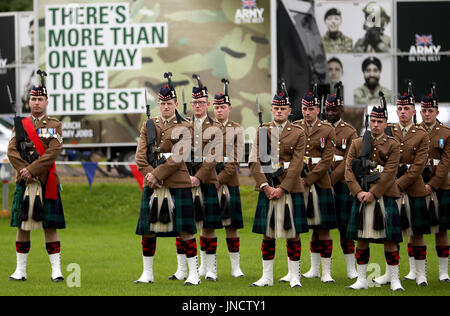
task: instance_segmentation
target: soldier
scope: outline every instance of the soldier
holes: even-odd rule
[[[305,198],[307,209],[308,225],[314,229],[311,241],[311,269],[306,273],[302,275],[307,278],[313,278],[320,277],[320,264],[322,264],[322,272],[321,281],[327,283],[335,282],[331,275],[331,259],[333,244],[330,232],[331,229],[337,228],[335,205],[332,190],[330,176],[328,172],[334,157],[335,149],[335,133],[333,128],[329,123],[323,122],[318,118],[320,111],[320,101],[315,93],[310,92],[305,94],[302,100],[302,111],[304,119],[293,123],[299,125],[304,129],[306,136],[306,144],[304,160],[305,166],[301,178],[301,182],[305,187]]]
[[[396,200],[400,195],[398,188],[394,185],[396,172],[400,156],[399,145],[395,139],[384,134],[384,130],[387,126],[387,111],[385,106],[374,106],[370,115],[370,130],[361,138],[355,139],[350,148],[345,164],[345,178],[351,193],[355,198],[351,213],[346,238],[358,240],[356,254],[358,277],[357,281],[347,288],[356,290],[368,288],[368,282],[366,278],[367,266],[370,256],[369,242],[384,242],[385,255],[388,269],[386,283],[390,282],[392,291],[404,290],[399,279],[399,256],[398,245],[402,240],[401,222],[398,207]],[[364,172],[365,166],[370,166],[369,172]],[[374,173],[379,176],[370,180]]]
[[[348,53],[352,52],[353,48],[353,40],[349,37],[344,35],[339,29],[339,28],[342,23],[342,15],[340,10],[336,8],[331,8],[325,13],[324,20],[326,24],[328,29],[327,33],[323,36],[322,40],[324,47],[324,49],[327,54],[342,53]]]
[[[396,183],[401,193],[401,205],[403,236],[410,237],[408,247],[410,266],[410,274],[405,277],[407,279],[413,279],[414,263],[416,270],[415,280],[418,285],[427,285],[426,266],[426,246],[423,235],[431,233],[429,215],[426,200],[427,192],[425,188],[425,184],[421,176],[426,164],[427,160],[429,141],[427,132],[421,127],[414,124],[413,119],[415,115],[415,102],[411,91],[397,98],[397,114],[399,118],[399,123],[389,127],[393,136],[400,144],[400,163],[397,175]]]
[[[11,227],[18,227],[16,243],[17,266],[15,271],[8,279],[25,281],[27,277],[26,266],[31,243],[30,230],[44,228],[46,247],[52,268],[51,281],[60,282],[64,280],[61,271],[60,240],[56,229],[65,229],[65,221],[60,194],[60,182],[56,171],[55,162],[62,149],[62,125],[57,119],[47,116],[48,96],[43,75],[41,77],[42,85],[34,86],[30,92],[30,103],[31,116],[22,120],[20,117],[16,117],[11,139],[8,146],[8,159],[17,172],[11,220]]]
[[[213,107],[215,118],[222,126],[223,130],[223,150],[224,162],[217,164],[216,169],[220,186],[219,191],[219,198],[222,214],[222,221],[226,231],[226,240],[231,263],[231,275],[234,277],[243,277],[244,275],[240,267],[240,255],[239,251],[240,241],[239,235],[237,230],[243,227],[243,223],[239,185],[238,171],[240,158],[242,154],[242,148],[243,144],[242,135],[242,130],[239,124],[229,119],[229,116],[232,109],[230,98],[228,92],[228,80],[222,78],[222,82],[225,84],[224,93],[216,94],[213,103]]]
[[[342,120],[342,116],[344,112],[340,88],[342,84],[340,81],[336,86],[336,94],[327,96],[325,113],[328,122],[334,127],[336,136],[336,143],[334,159],[331,167],[332,171],[330,176],[335,195],[336,216],[340,235],[340,241],[347,266],[347,277],[353,279],[357,277],[355,266],[355,256],[354,258],[355,246],[354,241],[345,237],[353,200],[344,178],[345,164],[344,162],[347,156],[351,144],[354,139],[358,137],[356,130],[349,124]]]
[[[390,19],[383,7],[374,1],[371,1],[362,9],[365,17],[363,28],[366,32],[363,38],[359,39],[355,44],[354,51],[360,53],[389,52],[391,45],[391,40],[388,35],[384,34],[385,26],[390,23]]]
[[[337,57],[333,57],[328,60],[328,73],[330,81],[333,86],[339,82],[342,78],[344,72],[342,63]]]
[[[196,208],[196,220],[199,226],[203,226],[200,237],[201,251],[201,265],[198,272],[208,280],[217,281],[217,237],[214,229],[223,228],[221,209],[219,203],[218,196],[219,184],[215,167],[217,162],[223,160],[222,151],[223,146],[222,139],[222,129],[220,124],[209,116],[207,111],[210,105],[207,87],[202,84],[199,76],[194,74],[193,76],[198,82],[198,87],[193,86],[192,95],[192,107],[194,116],[190,125],[191,132],[194,136],[192,140],[193,154],[191,157],[192,162],[189,166],[194,197],[194,204]]]
[[[191,137],[189,127],[189,123],[182,119],[176,110],[178,105],[176,93],[169,79],[169,84],[160,89],[158,105],[161,111],[161,117],[151,119],[142,125],[135,158],[138,169],[144,175],[144,189],[142,197],[140,215],[136,231],[137,234],[142,236],[143,259],[143,272],[141,276],[135,283],[153,283],[154,279],[153,272],[153,262],[156,246],[157,234],[165,235],[179,234],[189,269],[189,274],[184,285],[196,285],[200,284],[198,269],[197,247],[195,237],[196,227],[191,189],[191,182],[184,158],[184,153],[189,152]]]
[[[300,257],[301,253],[301,242],[298,235],[308,231],[303,194],[304,190],[303,184],[298,181],[303,165],[303,159],[305,143],[305,134],[300,127],[289,122],[288,117],[291,112],[290,103],[284,93],[279,93],[273,97],[271,111],[274,118],[272,122],[263,124],[260,117],[261,125],[258,129],[249,158],[249,165],[251,173],[255,180],[255,190],[259,191],[258,202],[252,232],[264,235],[262,243],[263,274],[261,278],[252,284],[252,286],[273,286],[273,270],[275,251],[275,238],[286,238],[286,242],[288,255],[289,281],[291,287],[301,287],[300,279],[301,267]]]
[[[439,280],[442,282],[450,282],[448,271],[449,243],[447,232],[450,227],[450,201],[450,178],[448,173],[450,161],[450,129],[437,120],[437,116],[439,113],[437,99],[433,88],[432,94],[422,97],[421,102],[421,114],[423,121],[420,126],[426,130],[429,136],[429,141],[428,162],[423,174],[425,184],[425,188],[430,199],[429,204],[430,218],[434,218],[437,223],[439,223],[439,228],[435,236],[436,244],[436,248],[439,264]],[[431,217],[435,211],[434,209],[434,200],[438,201],[438,216]],[[431,222],[432,226],[436,223]]]
[[[387,88],[379,84],[382,69],[382,65],[380,60],[376,57],[370,56],[365,59],[362,64],[362,70],[364,77],[365,83],[361,87],[354,89],[354,103],[359,104],[376,105],[379,101],[379,92],[381,91],[389,101],[392,97],[392,92]]]

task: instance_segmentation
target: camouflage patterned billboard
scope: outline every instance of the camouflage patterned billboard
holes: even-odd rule
[[[89,144],[94,143],[114,144],[135,142],[143,121],[147,118],[145,112],[145,90],[151,109],[151,116],[160,115],[156,103],[159,88],[165,83],[163,73],[169,71],[173,73],[173,81],[179,97],[179,113],[183,108],[182,93],[183,89],[189,116],[193,73],[199,74],[212,95],[223,90],[221,78],[227,77],[230,81],[230,95],[233,108],[231,119],[241,123],[244,128],[258,125],[255,101],[256,93],[263,110],[265,122],[270,119],[271,83],[270,0],[247,1],[235,0],[210,1],[206,0],[164,1],[142,0],[130,1],[106,1],[38,0],[35,6],[39,22],[39,66],[48,73],[47,83],[51,96],[49,100],[49,113],[60,117],[65,127],[65,143]]]

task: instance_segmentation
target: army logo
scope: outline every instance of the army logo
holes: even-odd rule
[[[442,45],[437,45],[437,46],[433,44],[433,39],[432,34],[415,34],[415,45],[411,45],[409,53],[416,56],[410,56],[408,61],[439,61],[440,59],[439,53]],[[417,56],[418,55],[427,55],[425,56]]]
[[[241,4],[242,8],[236,10],[235,19],[235,24],[246,24],[263,23],[264,21],[263,12],[264,14],[264,8],[258,8],[257,5],[256,0],[241,0]]]

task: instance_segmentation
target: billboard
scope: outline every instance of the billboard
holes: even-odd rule
[[[212,96],[224,89],[220,79],[227,77],[230,82],[230,94],[232,105],[231,119],[240,123],[244,128],[257,125],[258,121],[255,112],[255,97],[257,93],[266,118],[270,119],[271,85],[271,69],[270,0],[247,1],[233,0],[209,1],[177,1],[173,0],[159,1],[99,1],[39,0],[34,4],[39,24],[39,67],[48,73],[47,82],[50,95],[48,113],[59,117],[65,125],[65,143],[83,144],[96,143],[135,143],[143,122],[147,119],[145,112],[145,94],[150,104],[152,117],[160,115],[156,103],[159,89],[166,82],[163,76],[164,72],[172,72],[181,112],[184,100],[190,110],[191,91],[194,84],[192,73],[198,73]]]

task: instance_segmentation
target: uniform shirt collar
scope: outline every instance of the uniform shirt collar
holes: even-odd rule
[[[342,121],[342,119],[339,119],[338,121],[332,124],[334,128],[335,126],[335,129],[338,125],[339,127],[339,125]]]
[[[413,122],[412,122],[407,126],[402,126],[400,122],[399,124],[401,132],[402,130],[403,132],[403,128],[404,130],[405,128],[407,133],[413,125]]]
[[[175,113],[174,115],[167,119],[165,119],[165,118],[161,116],[160,119],[163,123],[166,121],[169,123],[176,117]]]

